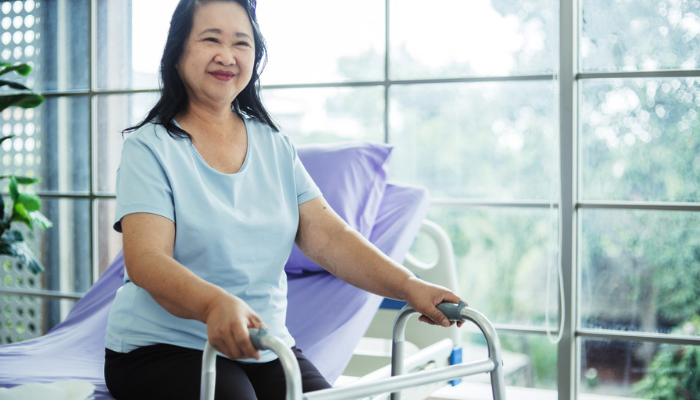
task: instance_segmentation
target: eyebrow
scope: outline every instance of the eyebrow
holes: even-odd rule
[[[219,35],[223,33],[220,29],[214,28],[210,28],[203,31],[198,35],[202,36],[209,33],[219,34]],[[254,40],[251,36],[244,32],[236,32],[234,36],[239,38],[242,37],[247,38],[250,40]]]

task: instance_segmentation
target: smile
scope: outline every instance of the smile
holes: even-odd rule
[[[212,76],[219,80],[223,81],[227,81],[231,80],[235,76],[232,72],[220,70],[216,70],[218,71],[209,72]]]

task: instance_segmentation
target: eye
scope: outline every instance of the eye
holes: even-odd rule
[[[219,43],[219,40],[215,38],[211,37],[207,38],[205,38],[204,41],[208,41],[214,43]]]
[[[247,42],[245,41],[241,41],[236,44],[239,46],[244,46],[248,47],[251,45]]]

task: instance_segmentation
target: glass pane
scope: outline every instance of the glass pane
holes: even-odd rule
[[[97,192],[115,194],[116,172],[119,166],[123,141],[122,131],[142,121],[158,100],[160,94],[154,93],[141,93],[143,94],[97,96],[97,168]]]
[[[538,335],[525,335],[499,334],[502,351],[507,398],[519,400],[557,400],[557,346],[549,342],[546,336]],[[430,399],[475,399],[484,400],[493,398],[489,374],[478,374],[463,378],[461,383],[456,386],[445,386],[431,394]],[[462,345],[462,355],[463,363],[479,361],[488,358],[488,351],[483,335],[479,333],[468,333],[465,324]]]
[[[628,331],[660,332],[668,333],[700,317],[700,213],[621,210],[581,210],[580,215],[580,238],[579,263],[581,267],[580,314],[582,326],[589,328],[616,329]]]
[[[551,343],[546,336],[538,335],[526,335],[498,334],[503,351],[506,385],[520,387],[546,389],[557,391],[557,345]],[[522,396],[512,396],[516,399],[526,398]],[[509,366],[505,367],[506,362]]]
[[[2,280],[0,288],[13,289],[28,289],[83,293],[91,286],[90,233],[90,203],[88,199],[81,200],[63,199],[42,199],[41,212],[53,222],[53,227],[44,231],[37,229],[30,231],[26,228],[21,228],[28,246],[45,267],[44,273],[32,274],[25,265],[15,258],[4,256],[0,258],[0,276]],[[0,313],[2,320],[0,330],[0,344],[19,341],[42,335],[65,318],[74,304],[72,300],[45,299],[28,296],[9,296],[1,295],[0,300]]]
[[[700,65],[700,42],[698,38],[700,31],[700,4],[696,1],[673,1],[643,0],[630,1],[586,0],[582,3],[581,37],[579,45],[582,71],[620,71],[682,69],[695,69]]]
[[[625,79],[585,81],[581,84],[579,157],[580,161],[580,198],[588,200],[674,201],[685,202],[700,201],[700,142],[696,138],[700,132],[700,115],[697,110],[700,105],[700,79],[694,78],[678,79]]]
[[[177,0],[153,0],[143,1],[121,0],[97,0],[97,88],[102,89],[155,88],[159,87],[159,67],[169,28],[172,14],[178,2]]]
[[[265,89],[263,94],[266,106],[281,127],[281,131],[292,139],[295,144],[362,140],[378,142],[384,142],[384,87],[362,87],[353,88]]]
[[[35,68],[28,78],[16,79],[40,91],[88,90],[89,86],[89,0],[41,1],[27,0],[23,1],[3,1],[0,8],[0,18],[3,30],[0,39],[0,57],[10,62],[27,62]]]
[[[46,333],[65,318],[74,305],[76,301],[69,299],[53,299],[28,296],[0,295],[0,345],[5,344],[20,342],[41,336]]]
[[[470,1],[456,0],[441,0],[430,3],[418,0],[391,1],[390,17],[391,21],[390,79],[444,78],[449,77],[519,75],[553,72],[558,62],[558,2],[551,0],[540,0],[532,2],[516,2],[504,0],[474,0]]]
[[[581,354],[581,368],[579,376],[579,399],[586,400],[602,399],[602,395],[639,399],[700,399],[700,386],[698,380],[700,376],[700,346],[682,346],[644,342],[600,340],[594,339],[584,339],[579,342]],[[700,328],[696,322],[695,329]]]
[[[557,134],[554,86],[551,81],[533,82],[398,85],[390,89],[390,142],[396,146],[392,156],[391,179],[427,186],[434,198],[459,198],[505,200],[548,200],[554,198],[558,187],[557,178]]]
[[[530,326],[547,326],[546,317],[549,312],[549,326],[554,330],[558,330],[558,281],[556,269],[557,235],[557,211],[545,209],[487,208],[479,209],[475,208],[461,209],[433,206],[427,218],[437,223],[447,232],[453,244],[459,284],[458,292],[470,305],[484,314],[494,323]],[[551,274],[548,287],[548,268]]]
[[[122,248],[122,241],[121,234],[112,229],[115,215],[116,199],[99,199],[97,200],[98,240],[99,274],[101,275],[107,268],[118,254]]]
[[[87,291],[92,284],[91,274],[92,268],[90,246],[90,201],[86,199],[43,199],[41,212],[53,222],[53,227],[43,231],[35,230],[33,244],[34,253],[39,255],[46,271],[37,277],[41,280],[41,289],[81,293]]]
[[[40,177],[42,181],[32,186],[36,191],[89,192],[89,102],[88,97],[48,97],[45,103],[34,109],[9,108],[3,111],[0,121],[3,135],[16,134],[16,139],[4,141],[2,147],[3,153],[1,162],[3,175],[11,174]]]
[[[269,63],[261,77],[263,84],[288,84],[297,83],[384,80],[385,19],[385,6],[383,1],[369,0],[357,0],[350,2],[344,2],[321,0],[302,0],[293,2],[286,0],[269,0],[257,2],[257,13],[261,30],[266,39],[269,56]]]

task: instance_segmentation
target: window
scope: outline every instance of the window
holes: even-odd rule
[[[427,186],[433,199],[429,218],[440,224],[453,239],[461,294],[495,323],[507,354],[509,384],[564,399],[603,395],[631,398],[658,397],[663,390],[678,391],[683,377],[663,371],[697,371],[700,321],[700,116],[700,2],[689,0],[580,0],[576,2],[549,0],[437,0],[429,4],[415,0],[358,0],[350,2],[264,0],[258,3],[259,22],[268,42],[269,64],[262,78],[264,102],[295,143],[366,140],[393,144],[390,179]],[[36,69],[27,83],[45,94],[48,102],[33,111],[9,110],[0,115],[0,130],[19,135],[2,149],[0,169],[44,178],[37,190],[55,227],[34,238],[33,245],[47,267],[47,273],[35,277],[8,260],[0,259],[0,344],[41,335],[60,320],[122,247],[120,237],[113,231],[114,183],[122,142],[120,131],[140,121],[157,99],[158,66],[175,0],[0,0],[0,55],[7,60],[32,62]],[[560,312],[564,319],[561,341],[555,345],[547,337],[559,334]],[[563,286],[558,285],[557,256],[561,256]],[[558,302],[561,288],[566,302]]]
[[[698,59],[700,26],[700,3],[688,1],[608,1],[586,0],[581,3],[578,49],[577,106],[577,266],[579,277],[578,297],[577,346],[580,353],[579,393],[600,393],[641,398],[668,398],[697,397],[696,367],[688,362],[696,357],[698,349],[698,272],[700,268],[700,248],[698,244],[699,193],[698,188],[698,134],[700,130],[697,109],[700,102]]]

